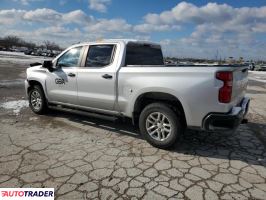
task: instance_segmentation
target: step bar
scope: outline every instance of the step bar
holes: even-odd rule
[[[48,105],[48,109],[49,107],[50,109],[64,112],[75,114],[81,115],[89,117],[97,118],[106,120],[110,121],[114,121],[113,122],[117,120],[118,118],[118,117],[106,115],[104,114],[90,112],[82,110],[76,109],[71,108],[59,105]]]

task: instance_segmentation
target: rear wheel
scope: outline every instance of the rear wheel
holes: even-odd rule
[[[36,85],[31,88],[29,92],[29,105],[32,111],[37,114],[42,114],[46,112],[47,110],[47,108],[46,99],[43,91],[41,87],[42,86]]]
[[[156,147],[166,149],[164,148],[169,148],[174,145],[181,136],[183,131],[183,126],[182,128],[181,122],[179,118],[176,114],[170,107],[165,104],[159,103],[152,103],[144,108],[140,115],[139,126],[141,133],[148,142],[152,145]]]

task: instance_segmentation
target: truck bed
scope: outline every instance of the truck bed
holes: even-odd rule
[[[152,91],[169,93],[177,97],[181,102],[186,113],[188,123],[192,126],[199,126],[201,123],[203,118],[210,112],[217,112],[224,113],[229,112],[232,107],[238,104],[244,96],[247,85],[247,67],[239,65],[215,65],[205,66],[191,65],[183,67],[181,66],[171,66],[161,65],[159,66],[128,66],[120,68],[118,82],[118,101],[121,111],[126,111],[125,115],[130,116],[132,111],[128,106],[128,102],[135,102],[133,98],[146,91]],[[218,97],[219,89],[223,86],[223,82],[217,79],[216,78],[216,73],[220,71],[233,71],[233,89],[231,102],[226,104],[218,102]],[[128,92],[132,89],[132,93]]]

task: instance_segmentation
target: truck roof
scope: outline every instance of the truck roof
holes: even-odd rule
[[[153,42],[145,40],[129,39],[101,39],[103,40],[99,40],[90,42],[83,42],[79,44],[83,44],[98,43],[99,43],[118,42],[116,43],[120,42],[124,42],[123,43],[127,44],[131,42],[135,43],[144,44],[159,45],[158,43]]]

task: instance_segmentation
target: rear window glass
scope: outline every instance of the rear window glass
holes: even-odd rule
[[[156,45],[152,45],[140,44],[130,43],[127,45],[126,52],[126,56],[125,65],[164,65],[163,57],[162,52],[160,47]]]

